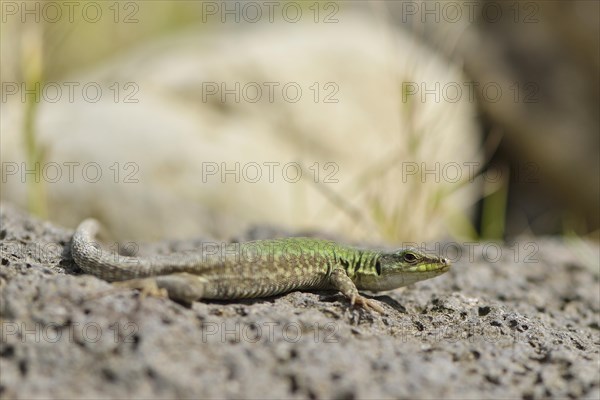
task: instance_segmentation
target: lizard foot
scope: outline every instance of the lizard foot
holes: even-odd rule
[[[356,305],[370,311],[375,311],[381,314],[385,314],[385,310],[377,301],[370,299],[364,297],[359,295],[357,295],[352,297],[351,302],[352,305]]]
[[[124,281],[112,282],[113,286],[123,288],[136,289],[140,290],[141,297],[142,299],[148,296],[160,298],[168,298],[168,294],[167,290],[163,288],[159,288],[155,280],[153,279],[132,279]]]

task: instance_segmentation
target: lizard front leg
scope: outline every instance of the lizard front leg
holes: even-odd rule
[[[331,273],[329,278],[332,286],[337,290],[338,290],[349,299],[352,305],[356,304],[368,310],[373,310],[383,314],[385,313],[384,309],[379,305],[377,301],[370,299],[368,299],[360,295],[357,288],[344,269],[340,268],[336,268]]]

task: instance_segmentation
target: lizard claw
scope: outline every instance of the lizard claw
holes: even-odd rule
[[[363,297],[359,295],[351,297],[351,305],[356,305],[360,306],[365,309],[371,311],[375,311],[381,314],[385,314],[385,310],[377,301]]]

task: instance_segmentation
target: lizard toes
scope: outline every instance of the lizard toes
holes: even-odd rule
[[[385,314],[385,310],[384,309],[377,301],[370,299],[365,298],[359,295],[356,299],[356,304],[370,311],[375,311],[381,314]]]
[[[164,288],[159,288],[155,281],[152,279],[133,279],[127,281],[113,282],[113,286],[140,290],[140,298],[151,297],[164,298],[168,298],[168,291]]]

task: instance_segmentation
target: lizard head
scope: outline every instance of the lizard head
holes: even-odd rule
[[[450,262],[445,258],[429,254],[413,248],[401,249],[391,252],[385,252],[380,254],[377,261],[377,275],[362,276],[360,285],[363,289],[375,291],[389,290],[408,285],[443,274],[450,269]]]

